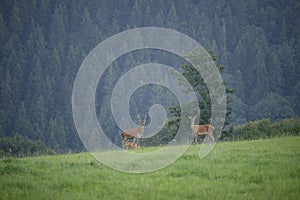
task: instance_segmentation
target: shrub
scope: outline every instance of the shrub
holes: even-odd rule
[[[53,152],[48,148],[43,143],[39,141],[35,141],[28,139],[28,138],[21,135],[15,135],[11,137],[8,137],[0,138],[0,157],[14,156],[19,157],[29,156],[33,155],[48,154],[52,154]]]
[[[260,139],[277,137],[281,136],[296,135],[300,135],[300,119],[284,119],[284,120],[272,123],[270,119],[261,119],[263,120],[258,120],[244,124],[240,125],[234,127],[229,137],[230,140],[249,140]]]

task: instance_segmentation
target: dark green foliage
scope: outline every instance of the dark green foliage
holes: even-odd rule
[[[204,80],[201,76],[197,70],[197,69],[190,65],[182,65],[181,68],[181,72],[182,74],[191,85],[193,88],[195,92],[198,97],[198,103],[200,111],[200,116],[196,116],[199,117],[199,124],[208,124],[210,123],[211,115],[211,103],[210,94],[206,84]],[[226,93],[227,97],[227,110],[225,122],[224,126],[226,127],[224,130],[223,134],[228,134],[226,130],[230,129],[229,124],[230,126],[231,116],[231,112],[232,110],[230,102],[231,102],[231,96],[234,91],[233,89],[225,86]],[[175,116],[175,119],[173,119],[173,123],[177,124],[179,127],[180,114],[180,110],[177,106],[170,108],[171,113]],[[209,53],[213,61],[215,62],[216,66],[221,74],[222,74],[225,68],[224,66],[217,63],[217,61],[219,57],[211,51],[209,51]],[[190,115],[192,115],[191,112]]]
[[[77,70],[85,57],[98,43],[115,34],[136,27],[155,26],[171,28],[191,36],[207,49],[212,49],[219,57],[217,62],[226,66],[222,74],[227,86],[234,89],[235,93],[229,106],[232,110],[231,121],[235,124],[268,117],[272,121],[300,115],[299,97],[300,63],[299,57],[300,47],[299,17],[300,6],[297,0],[285,1],[260,0],[198,1],[142,1],[138,0],[106,1],[91,0],[87,1],[56,1],[42,0],[36,1],[0,0],[0,137],[9,137],[19,134],[34,141],[41,141],[49,147],[63,149],[82,150],[83,146],[77,134],[72,117],[71,100],[72,89]],[[175,67],[186,66],[186,76],[193,77],[186,64],[164,52],[159,52],[154,56],[150,53],[130,54],[114,63],[104,79],[104,90],[98,92],[96,105],[98,117],[112,141],[116,143],[120,142],[119,129],[114,122],[109,107],[111,89],[120,76],[132,67],[142,63],[155,62],[166,64]],[[161,97],[165,97],[162,103],[167,108],[177,106],[172,95],[163,96],[164,92],[159,86],[150,89],[145,88],[133,98],[132,119],[138,114],[147,113],[147,109]],[[206,94],[205,84],[194,82],[203,89],[201,108],[209,108],[209,98]],[[200,122],[206,122],[211,114],[205,109]],[[158,94],[150,99],[150,94]]]
[[[295,117],[296,115],[293,110],[291,104],[287,99],[280,95],[275,93],[269,93],[271,94],[266,94],[264,99],[260,101],[254,106],[250,110],[250,111],[253,116],[253,118],[259,118],[257,119],[266,118],[270,117],[272,121],[276,121],[281,119]]]
[[[234,140],[248,140],[261,139],[277,137],[284,136],[290,136],[295,135],[299,136],[300,134],[300,119],[287,119],[280,121],[272,123],[270,119],[261,119],[263,120],[258,120],[234,127],[233,130],[230,135],[227,139]]]
[[[141,143],[142,143],[143,146],[164,146],[170,143],[177,133],[179,125],[178,125],[180,121],[179,120],[181,119],[174,117],[173,117],[166,122],[164,126],[159,133],[149,138],[143,139]]]
[[[26,137],[17,134],[12,137],[6,137],[0,138],[0,158],[3,157],[13,156],[22,157],[27,156],[38,155],[53,154],[54,152],[48,148],[40,141],[35,141],[31,140]]]

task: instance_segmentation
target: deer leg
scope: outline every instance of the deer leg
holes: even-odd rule
[[[209,131],[209,134],[212,144],[214,144],[214,138],[213,133],[214,127],[213,126],[209,126],[208,133]]]
[[[122,148],[125,149],[125,141],[123,137],[122,142]]]
[[[128,142],[128,137],[125,142],[125,147],[127,151],[128,149],[128,145],[126,144],[128,144],[127,140]]]
[[[192,145],[193,144],[195,144],[195,140],[196,136],[195,134],[193,141]]]
[[[215,136],[211,135],[211,139],[213,144],[214,144],[214,137]]]
[[[124,137],[122,134],[122,148],[124,149],[125,148]]]
[[[128,138],[127,137],[123,137],[123,145],[122,143],[123,149],[128,149],[127,145],[126,144],[127,140],[128,142]]]
[[[212,143],[213,145],[214,143],[214,138],[212,134],[210,134],[208,135],[210,140]]]
[[[194,138],[194,143],[196,146],[198,139],[198,135],[196,134]]]
[[[135,140],[136,145],[140,144],[141,138],[136,138],[136,142]]]

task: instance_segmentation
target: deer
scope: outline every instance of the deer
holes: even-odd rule
[[[133,142],[127,142],[126,146],[128,150],[129,149],[139,149],[142,147],[138,144]]]
[[[195,135],[193,142],[196,145],[198,141],[198,136],[201,135],[207,135],[212,143],[212,144],[214,143],[214,139],[213,132],[214,128],[213,126],[209,124],[201,125],[195,125],[195,121],[196,117],[189,116],[189,119],[191,119],[191,124],[190,126]]]
[[[138,143],[140,139],[141,139],[145,124],[146,124],[146,114],[144,119],[143,121],[140,117],[140,115],[138,115],[139,124],[140,126],[135,128],[124,130],[121,133],[122,139],[122,143],[123,149],[128,149],[128,145],[127,143],[128,139],[133,139],[134,146],[138,147],[139,145]]]

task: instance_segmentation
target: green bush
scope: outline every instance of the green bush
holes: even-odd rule
[[[46,147],[43,143],[39,141],[35,141],[28,139],[28,138],[21,135],[13,135],[15,136],[9,137],[0,138],[0,157],[6,157],[13,156],[20,157],[36,155],[47,154],[51,154],[54,152],[53,151]]]
[[[241,125],[235,126],[232,131],[232,132],[229,137],[230,140],[251,140],[269,138],[284,136],[295,135],[300,135],[300,119],[285,119],[281,121],[275,122],[272,123],[270,119],[261,119],[263,120],[258,120]]]

